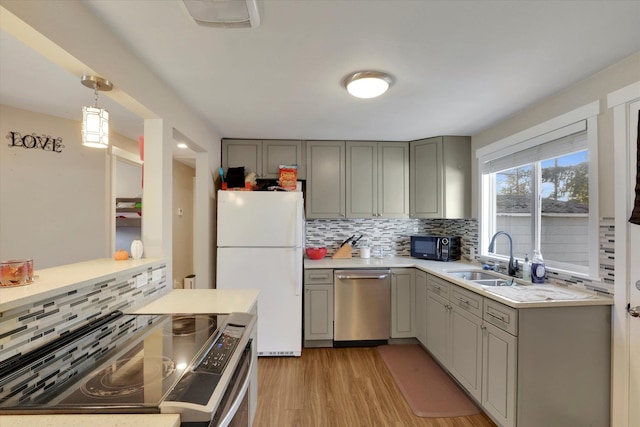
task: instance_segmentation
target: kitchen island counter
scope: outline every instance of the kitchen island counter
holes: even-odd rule
[[[135,273],[145,271],[150,268],[158,268],[166,262],[161,258],[146,258],[138,260],[132,260],[116,261],[110,258],[103,258],[38,270],[34,271],[34,280],[32,284],[15,287],[0,287],[0,312],[7,311],[15,307],[22,306],[46,299],[66,292],[70,292],[93,284],[132,272]]]
[[[449,272],[482,268],[481,264],[464,260],[448,262],[431,261],[408,257],[390,257],[386,258],[374,258],[364,259],[360,258],[342,259],[325,258],[318,260],[305,259],[304,269],[395,268],[416,268],[446,280],[480,295],[517,309],[525,308],[613,305],[613,298],[596,292],[565,286],[550,284],[532,286],[528,289],[527,285],[510,287],[506,286],[491,287],[479,285],[469,280],[458,278]],[[538,292],[541,296],[539,300],[527,295],[527,300],[517,300],[512,296],[515,292],[508,293],[509,288],[527,291]]]
[[[226,314],[234,312],[246,312],[250,313],[255,312],[259,290],[255,289],[224,290],[210,289],[175,289],[157,299],[145,305],[130,312],[130,314],[178,314],[182,313],[187,314]]]

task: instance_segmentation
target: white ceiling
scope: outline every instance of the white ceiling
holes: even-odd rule
[[[290,139],[412,140],[437,135],[472,135],[640,50],[640,1],[449,1],[405,0],[258,0],[262,25],[253,29],[221,29],[196,25],[180,0],[85,0],[89,7],[196,112],[224,137]],[[0,103],[20,108],[80,120],[80,107],[93,101],[93,93],[81,85],[77,78],[35,53],[3,31],[0,35]],[[366,69],[384,70],[394,76],[395,84],[381,98],[365,100],[350,97],[340,83],[347,73]],[[134,139],[142,133],[142,120],[102,95],[98,104],[111,112],[112,129]]]

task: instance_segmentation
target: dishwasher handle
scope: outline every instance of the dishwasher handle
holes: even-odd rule
[[[372,279],[376,280],[385,279],[389,277],[389,273],[380,273],[382,274],[370,275],[348,274],[336,274],[336,278],[340,280],[355,280]]]

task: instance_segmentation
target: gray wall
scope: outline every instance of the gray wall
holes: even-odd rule
[[[533,106],[499,123],[491,124],[483,131],[472,136],[472,184],[474,189],[478,189],[476,150],[487,145],[568,112],[581,106],[600,100],[600,109],[601,113],[598,117],[599,195],[600,217],[613,217],[614,213],[613,140],[613,112],[607,108],[607,94],[637,81],[640,77],[640,51],[633,55],[570,87],[565,89]],[[472,204],[472,216],[477,217],[477,195],[474,190]]]

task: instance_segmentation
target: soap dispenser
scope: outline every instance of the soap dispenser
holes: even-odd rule
[[[543,258],[539,250],[535,249],[533,255],[531,269],[531,273],[532,283],[544,283],[546,271]]]

